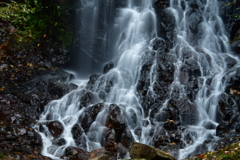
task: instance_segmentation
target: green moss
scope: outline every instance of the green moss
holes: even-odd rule
[[[4,155],[0,153],[0,159],[3,159],[4,157]]]
[[[239,160],[240,158],[240,142],[236,143],[234,143],[231,145],[225,148],[221,149],[217,150],[219,151],[214,151],[208,152],[204,154],[202,154],[198,156],[189,158],[188,160],[192,160],[192,159],[196,160],[197,159],[202,160],[200,159],[217,160]]]

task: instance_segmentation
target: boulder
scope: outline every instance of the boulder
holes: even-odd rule
[[[173,115],[169,118],[171,119],[177,122],[177,121],[181,120],[181,124],[186,125],[192,125],[197,123],[198,119],[198,113],[199,115],[196,105],[193,103],[189,102],[189,99],[186,97],[184,97],[178,98],[178,91],[177,90],[175,94],[173,90],[173,94],[176,98],[169,99],[168,106],[170,113],[170,115]],[[170,107],[174,109],[175,110],[170,109]],[[181,117],[180,119],[178,118]],[[174,89],[176,89],[175,87]]]
[[[100,112],[101,112],[104,106],[104,104],[103,103],[99,103],[97,104],[96,104],[92,106],[88,106],[85,110],[83,115],[79,117],[79,122],[81,125],[81,127],[85,130],[83,131],[88,131],[88,130],[92,124],[95,120],[97,116],[99,113]]]
[[[92,89],[92,87],[93,87],[95,83],[98,79],[100,76],[101,75],[94,74],[90,76],[89,79],[89,80],[87,84],[87,86],[88,84],[87,89]]]
[[[124,116],[121,114],[122,112],[120,107],[115,104],[111,104],[109,107],[109,114],[107,120],[107,125],[109,128],[114,129],[115,133],[115,140],[116,142],[120,142],[122,141],[122,137],[126,127],[125,121],[126,121]]]
[[[95,95],[91,92],[87,91],[84,93],[83,94],[80,99],[80,107],[83,108],[81,107],[86,107],[92,103],[94,103]]]
[[[153,147],[146,145],[135,142],[134,142],[130,150],[130,157],[134,159],[141,159],[141,158],[149,160],[174,160],[174,157],[173,157],[167,153]]]
[[[71,146],[69,147],[65,150],[65,154],[64,156],[68,157],[69,160],[87,160],[89,157],[89,153],[82,149],[75,147]]]
[[[50,132],[55,138],[60,136],[63,132],[64,129],[62,123],[58,121],[53,121],[47,124],[47,125]]]
[[[233,98],[229,95],[224,93],[225,94],[221,94],[219,97],[219,101],[218,104],[220,111],[221,115],[221,119],[224,121],[228,121],[232,120],[234,115],[236,112],[236,108],[234,103],[235,103]]]
[[[87,142],[86,142],[87,140],[85,136],[83,128],[78,124],[75,124],[72,128],[71,132],[74,140],[77,146],[81,148],[86,148],[87,146],[86,147]]]
[[[126,128],[124,133],[123,134],[122,141],[121,142],[123,146],[129,149],[134,141],[134,138],[131,132],[128,128]]]

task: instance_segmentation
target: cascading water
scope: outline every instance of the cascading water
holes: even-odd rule
[[[115,46],[114,49],[115,57],[119,57],[115,68],[111,70],[103,76],[99,77],[93,86],[89,87],[86,82],[82,81],[78,89],[66,95],[61,99],[50,102],[46,107],[39,121],[39,126],[36,127],[42,137],[44,146],[43,154],[50,157],[55,158],[62,156],[65,150],[68,146],[76,146],[71,131],[75,124],[79,124],[82,129],[81,122],[84,117],[84,111],[93,106],[94,104],[103,102],[104,106],[100,109],[95,121],[91,125],[87,132],[82,135],[81,147],[82,147],[88,151],[101,147],[103,140],[102,134],[106,128],[106,120],[110,104],[116,104],[120,106],[120,112],[124,114],[130,129],[133,130],[136,126],[134,126],[131,118],[132,114],[138,115],[135,125],[141,126],[141,122],[144,118],[142,109],[138,99],[135,93],[136,84],[137,84],[142,62],[142,55],[149,50],[149,43],[156,35],[156,17],[153,9],[151,0],[130,0],[126,1],[127,7],[118,10],[118,15],[115,21],[113,29],[118,41],[111,45]],[[66,143],[60,146],[53,142],[56,139],[49,130],[47,126],[49,123],[58,121],[63,126],[64,130],[58,139],[63,139]],[[87,104],[81,104],[81,100],[88,96],[91,101]],[[91,0],[86,3],[94,4],[95,0]],[[139,138],[134,140],[139,141]]]
[[[219,97],[225,90],[226,76],[230,75],[234,70],[227,68],[226,57],[233,57],[229,54],[230,52],[229,46],[226,42],[228,41],[222,20],[219,16],[218,1],[216,0],[210,0],[202,1],[198,0],[194,2],[182,0],[171,0],[169,9],[175,19],[177,37],[175,45],[171,51],[177,55],[177,60],[175,64],[175,77],[171,86],[171,90],[169,99],[172,99],[171,95],[177,96],[171,91],[175,90],[179,90],[179,94],[177,98],[184,98],[187,94],[185,87],[190,75],[184,73],[184,65],[186,65],[189,60],[195,61],[195,63],[200,72],[198,78],[198,91],[193,101],[191,101],[197,108],[199,113],[194,125],[191,125],[187,127],[182,136],[190,135],[192,141],[191,145],[186,145],[185,149],[180,149],[178,159],[182,159],[185,158],[195,151],[197,146],[203,143],[208,138],[215,139],[215,127],[205,127],[210,124],[213,126],[217,126],[218,103]],[[189,51],[190,56],[186,57],[185,54]],[[213,144],[207,146],[210,151]],[[239,62],[238,64],[234,67],[239,67]],[[197,21],[191,24],[192,21]],[[202,9],[201,6],[205,6]],[[200,14],[200,16],[195,14]],[[235,58],[238,61],[236,57]]]
[[[50,102],[45,108],[35,128],[42,137],[44,147],[42,154],[58,160],[64,153],[67,146],[76,146],[89,151],[99,148],[105,144],[107,131],[116,123],[118,127],[113,129],[116,131],[129,130],[133,140],[160,148],[157,144],[162,135],[170,137],[181,131],[179,140],[183,143],[175,152],[179,151],[175,156],[182,159],[190,155],[208,138],[215,139],[215,130],[218,120],[218,99],[225,89],[226,77],[232,74],[236,67],[240,67],[239,62],[229,69],[225,59],[230,57],[238,62],[237,57],[231,56],[222,20],[219,16],[218,4],[217,0],[198,0],[194,1],[180,0],[170,0],[170,6],[164,10],[169,14],[169,19],[173,18],[174,29],[173,48],[168,48],[168,52],[154,48],[155,44],[167,43],[161,35],[157,36],[157,19],[152,4],[153,0],[129,0],[121,2],[125,5],[116,10],[116,18],[107,22],[107,18],[102,21],[111,28],[97,39],[104,44],[103,51],[113,52],[111,57],[115,57],[114,67],[102,76],[92,75],[89,81],[80,80],[76,82],[79,87],[60,99]],[[88,16],[97,17],[100,4],[104,5],[103,1],[89,0],[80,0],[83,5],[82,11],[92,11],[83,20],[87,21],[82,27],[87,25],[92,27],[81,30],[83,39],[90,40],[87,44],[94,45],[94,34],[98,31],[94,30],[94,21],[88,21]],[[165,112],[169,112],[173,120],[179,121],[179,130],[168,132],[163,129],[167,118]],[[172,74],[160,76],[160,68],[166,72],[171,69],[172,64],[174,71],[172,81],[165,79]],[[62,131],[58,136],[50,129],[49,125],[62,127]],[[168,92],[160,96],[156,89],[158,84],[160,88],[165,88]],[[159,59],[168,57],[172,57],[169,65],[166,61],[159,62]],[[122,135],[115,135],[115,140],[121,143]],[[83,46],[82,50],[91,49],[90,46]],[[112,8],[111,2],[107,1],[107,6]],[[193,68],[192,73],[188,73],[189,67]],[[145,73],[143,64],[149,69]],[[79,131],[77,135],[73,133],[74,129]],[[90,51],[87,56],[93,56]],[[106,44],[110,50],[106,51]],[[146,87],[139,87],[139,83]],[[189,93],[189,88],[194,90]],[[107,44],[107,38],[111,37]],[[207,150],[211,150],[210,144]],[[92,32],[86,34],[88,30]],[[191,140],[191,144],[186,140]]]

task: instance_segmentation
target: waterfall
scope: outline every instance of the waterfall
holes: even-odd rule
[[[225,91],[227,78],[234,73],[235,67],[240,67],[239,60],[231,54],[225,33],[224,26],[219,14],[218,0],[170,0],[169,7],[164,9],[168,16],[167,20],[173,24],[172,33],[172,48],[162,34],[158,34],[157,26],[164,23],[158,22],[153,5],[155,1],[151,0],[128,0],[117,2],[98,0],[80,0],[79,14],[81,15],[79,36],[79,46],[76,52],[81,52],[86,55],[82,57],[79,75],[82,73],[84,77],[103,68],[102,63],[111,60],[114,66],[106,71],[103,75],[92,75],[89,81],[80,79],[74,81],[79,87],[57,100],[51,101],[45,108],[35,128],[42,138],[43,142],[43,155],[56,159],[63,155],[67,147],[74,146],[90,151],[104,146],[106,139],[106,135],[110,127],[109,119],[114,118],[118,119],[120,130],[124,129],[129,131],[134,141],[150,145],[169,151],[167,147],[161,148],[161,143],[166,143],[179,136],[180,146],[172,151],[177,159],[183,159],[195,152],[198,146],[208,139],[219,139],[216,135],[216,127],[219,122],[218,100]],[[229,67],[226,61],[229,57],[238,61],[233,67]],[[169,123],[174,123],[179,129],[168,130],[163,128]],[[51,130],[49,126],[60,126],[62,132],[58,134]],[[111,55],[104,60],[100,60],[104,54]],[[74,129],[78,130],[77,138],[73,132]],[[121,141],[122,136],[117,136],[118,141]],[[212,145],[208,145],[208,150],[212,150]],[[163,135],[168,137],[165,142]],[[82,71],[90,67],[89,71]]]
[[[177,37],[176,39],[176,43],[171,51],[177,55],[177,60],[175,64],[175,77],[171,86],[173,90],[180,89],[180,94],[176,98],[185,98],[187,93],[185,84],[190,75],[186,75],[183,69],[186,62],[190,60],[195,61],[197,66],[194,66],[199,69],[198,82],[198,91],[193,101],[191,101],[197,108],[199,113],[195,124],[189,125],[183,133],[182,137],[189,136],[190,135],[192,142],[190,146],[188,143],[184,149],[180,149],[178,159],[182,159],[188,157],[191,153],[195,151],[197,146],[203,143],[207,138],[218,139],[215,135],[216,133],[215,129],[218,123],[219,110],[218,107],[219,96],[225,92],[226,82],[226,76],[230,75],[229,69],[227,66],[226,58],[230,57],[234,58],[238,61],[237,57],[233,57],[229,54],[230,52],[229,46],[226,42],[229,40],[225,34],[224,24],[219,16],[218,0],[197,1],[171,0],[169,9],[175,20]],[[191,52],[190,57],[185,57],[186,52]],[[207,128],[206,124],[210,124],[214,127]],[[208,146],[208,150],[212,150],[212,144]],[[176,96],[174,93],[170,93],[170,100],[172,95]],[[239,67],[239,62],[238,64],[234,67]]]
[[[128,0],[125,7],[117,9],[117,16],[114,22],[112,33],[118,38],[109,45],[114,46],[113,50],[116,58],[118,59],[114,68],[107,73],[99,77],[95,83],[90,89],[86,81],[79,81],[79,88],[66,95],[61,99],[50,102],[46,107],[38,122],[39,126],[36,127],[42,137],[44,148],[42,153],[47,156],[54,158],[61,157],[68,146],[76,146],[71,131],[75,124],[81,124],[82,119],[86,110],[97,103],[104,103],[104,106],[98,114],[95,121],[91,125],[87,133],[84,133],[81,138],[84,139],[81,143],[81,147],[88,151],[95,149],[100,148],[104,140],[102,136],[103,133],[106,128],[106,115],[109,113],[109,104],[117,104],[127,120],[127,124],[129,124],[129,129],[133,132],[136,127],[131,117],[133,113],[137,115],[137,126],[142,126],[141,122],[144,118],[142,109],[136,94],[136,86],[140,72],[143,54],[147,52],[152,48],[149,45],[152,39],[156,37],[156,18],[151,0]],[[63,126],[64,130],[60,137],[57,139],[63,139],[66,143],[60,146],[55,144],[54,141],[57,138],[52,135],[47,126],[51,122],[57,122]],[[83,0],[81,1],[87,8],[82,11],[89,10],[88,7],[92,8],[92,12],[89,16],[97,18],[97,14],[93,15],[98,7],[97,4],[99,1],[92,0],[88,1]],[[88,37],[85,39],[93,41],[94,27],[94,19],[90,22],[87,17],[84,19],[89,28],[83,36]],[[87,96],[91,96],[92,101],[84,106],[84,108],[80,101]],[[140,141],[136,137],[135,141]],[[91,47],[91,46],[85,46],[85,48]]]

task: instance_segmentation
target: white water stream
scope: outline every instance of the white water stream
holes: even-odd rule
[[[121,110],[125,112],[125,116],[128,121],[127,124],[134,124],[131,121],[131,114],[137,114],[137,126],[141,126],[141,123],[144,118],[142,109],[138,99],[135,93],[136,84],[137,84],[142,62],[142,54],[149,50],[149,45],[151,40],[156,37],[156,18],[151,0],[128,0],[126,8],[122,8],[117,11],[118,15],[116,18],[113,31],[118,38],[116,44],[110,44],[115,46],[114,53],[118,60],[115,68],[111,70],[106,74],[100,77],[99,80],[91,91],[94,95],[94,101],[99,103],[104,101],[105,107],[98,115],[95,121],[90,128],[88,133],[85,132],[86,144],[82,144],[88,152],[89,151],[102,147],[100,143],[102,134],[106,124],[106,118],[108,111],[108,104],[116,104],[121,106]],[[78,120],[78,119],[83,113],[86,108],[81,108],[79,103],[83,95],[87,90],[85,81],[80,81],[79,88],[66,95],[61,99],[50,102],[46,107],[38,123],[42,124],[53,121],[60,121],[64,127],[64,131],[60,138],[64,138],[67,143],[65,145],[59,146],[53,144],[54,138],[49,131],[46,125],[42,125],[42,130],[37,126],[36,128],[42,137],[44,148],[42,154],[56,159],[63,155],[65,150],[69,146],[76,146],[71,133],[71,129]],[[97,94],[104,91],[110,81],[113,85],[106,98],[103,100],[98,97]],[[136,126],[129,125],[130,130],[133,130]],[[94,140],[92,140],[93,135],[95,136]],[[96,0],[88,0],[93,2]],[[90,106],[94,104],[89,104]]]
[[[187,51],[192,53],[191,58],[196,61],[201,73],[198,79],[199,90],[195,99],[194,104],[196,105],[199,112],[198,123],[194,126],[188,126],[182,135],[190,134],[193,141],[191,145],[186,144],[187,147],[179,150],[179,154],[178,159],[184,159],[195,150],[197,146],[203,143],[206,139],[212,137],[214,139],[216,130],[214,129],[207,129],[203,126],[207,123],[217,126],[218,100],[219,96],[225,91],[225,81],[223,77],[229,74],[225,58],[229,56],[236,59],[238,61],[237,57],[233,57],[229,54],[230,52],[229,46],[226,42],[229,40],[225,34],[224,24],[219,16],[218,0],[208,0],[204,1],[196,0],[194,4],[185,0],[171,0],[170,9],[175,18],[177,38],[175,47],[171,51],[177,53],[178,59],[175,65],[175,79],[171,87],[180,89],[183,96],[186,92],[183,84],[182,86],[180,81],[181,68],[186,60],[183,55]],[[195,20],[192,18],[197,18],[188,13],[194,12],[195,9],[199,11],[196,13],[201,13],[202,17],[202,21],[196,26],[189,25],[189,22]],[[198,36],[192,33],[194,26],[198,31]],[[211,150],[212,144],[208,146],[208,150]],[[239,68],[239,63],[235,66]],[[204,6],[204,8],[200,8],[200,6]],[[206,4],[202,5],[205,1]],[[190,5],[195,5],[194,7]]]
[[[151,124],[143,125],[143,121],[149,121],[149,117],[145,117],[136,89],[140,74],[141,66],[144,61],[143,57],[146,52],[152,51],[152,41],[157,38],[157,22],[155,12],[152,6],[155,1],[149,0],[127,0],[126,7],[117,9],[117,16],[115,19],[112,31],[117,38],[111,45],[114,49],[113,57],[117,60],[114,68],[104,75],[100,76],[91,89],[87,88],[87,81],[81,80],[77,81],[78,88],[58,100],[51,101],[45,108],[35,128],[42,137],[44,147],[42,153],[46,156],[57,159],[64,154],[65,149],[69,146],[76,146],[71,131],[72,127],[77,123],[79,124],[79,119],[87,108],[98,103],[104,103],[104,107],[98,115],[95,121],[83,136],[85,144],[81,146],[88,151],[102,147],[103,139],[102,134],[106,127],[106,120],[109,110],[109,104],[117,104],[121,109],[121,114],[125,117],[127,125],[136,141],[147,144],[152,144],[148,131],[153,128],[158,127]],[[199,91],[193,103],[196,105],[199,112],[199,117],[195,117],[198,121],[196,125],[188,126],[186,130],[182,133],[183,136],[190,133],[194,142],[190,145],[186,143],[186,148],[179,150],[178,159],[183,159],[193,152],[198,145],[204,142],[207,137],[211,136],[215,137],[215,130],[205,129],[203,123],[210,122],[216,126],[218,97],[225,89],[225,82],[222,78],[227,74],[231,74],[227,70],[225,59],[230,53],[229,47],[227,43],[228,39],[225,34],[223,22],[219,16],[218,4],[217,0],[206,0],[204,7],[199,9],[203,19],[197,26],[201,36],[196,38],[192,33],[189,23],[191,17],[187,16],[191,12],[192,8],[187,0],[170,0],[170,7],[166,9],[174,16],[177,38],[174,46],[169,52],[175,54],[177,58],[175,65],[175,73],[174,80],[169,89],[169,96],[162,107],[163,109],[171,97],[173,89],[177,89],[182,92],[178,98],[184,97],[186,94],[184,82],[181,78],[181,69],[186,59],[183,55],[186,51],[191,53],[191,59],[196,61],[201,73],[198,80]],[[58,121],[64,126],[64,131],[59,138],[65,139],[66,144],[59,146],[52,142],[56,139],[52,136],[46,124],[53,121]],[[93,101],[85,107],[81,107],[81,99],[87,92],[91,93]],[[141,137],[137,136],[134,131],[138,128],[141,128]],[[151,73],[156,73],[154,63],[151,69]],[[96,0],[88,0],[89,4],[93,5]],[[110,82],[112,86],[107,92],[106,89]],[[105,99],[98,96],[103,93],[105,94]],[[133,121],[132,115],[136,115],[136,121]],[[196,0],[196,3],[203,3],[202,1]],[[156,80],[152,76],[151,82]],[[90,24],[94,19],[85,24]],[[89,39],[93,35],[89,33]],[[210,84],[206,81],[211,80]],[[152,84],[148,87],[151,88]]]

